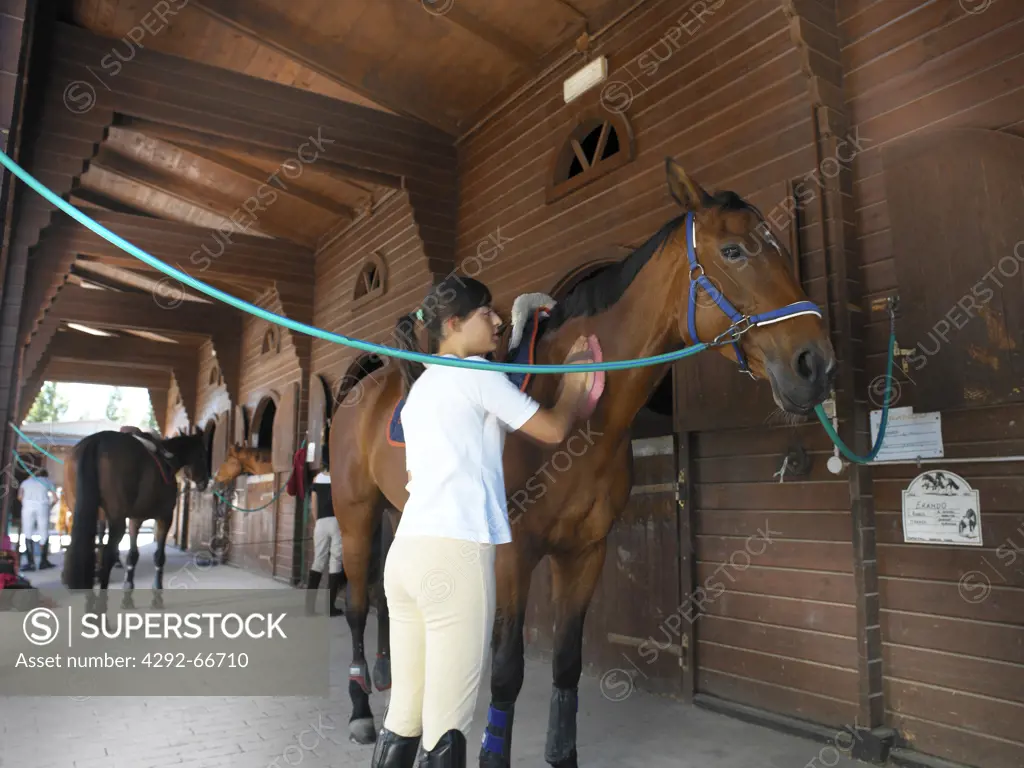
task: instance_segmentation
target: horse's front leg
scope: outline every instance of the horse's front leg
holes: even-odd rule
[[[515,704],[522,689],[525,670],[524,623],[531,575],[539,559],[535,554],[523,554],[528,551],[524,543],[516,542],[513,547],[499,548],[496,558],[496,609],[492,636],[491,701],[488,711],[484,737],[479,754],[479,767],[484,768],[508,768],[511,763],[511,748]]]
[[[582,642],[585,616],[603,568],[607,541],[603,539],[581,551],[551,556],[552,588],[555,612],[555,629],[553,671],[553,685],[545,757],[546,761],[557,768],[578,768],[576,743],[578,696],[578,685],[582,672]]]

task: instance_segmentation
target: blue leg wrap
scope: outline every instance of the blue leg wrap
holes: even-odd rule
[[[482,747],[484,751],[508,757],[510,751],[509,747],[510,735],[509,720],[512,712],[497,709],[492,705],[488,710],[487,725],[485,729],[482,741]]]

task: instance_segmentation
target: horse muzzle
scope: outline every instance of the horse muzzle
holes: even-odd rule
[[[788,412],[806,416],[828,397],[834,382],[837,366],[835,357],[830,345],[826,347],[816,342],[810,342],[795,350],[789,361],[776,361],[766,365],[776,404]]]

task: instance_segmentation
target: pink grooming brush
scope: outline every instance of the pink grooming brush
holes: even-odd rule
[[[580,413],[580,418],[588,418],[594,411],[605,387],[605,371],[600,371],[591,372],[591,382],[586,399]],[[566,363],[571,364],[578,361],[599,363],[603,361],[603,356],[597,336],[592,333],[588,338],[588,350],[568,357]]]

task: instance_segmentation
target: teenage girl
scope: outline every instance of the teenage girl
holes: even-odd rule
[[[500,372],[400,362],[408,394],[400,416],[404,428],[409,497],[385,562],[384,585],[389,608],[393,682],[390,700],[371,764],[374,768],[412,767],[421,738],[424,753],[420,766],[458,768],[466,766],[467,741],[489,648],[495,608],[495,545],[511,542],[502,460],[505,432],[518,430],[544,443],[556,445],[567,437],[583,404],[592,373],[564,374],[557,403],[549,410],[518,389]],[[448,357],[479,360],[497,348],[501,320],[491,307],[491,293],[481,282],[468,278],[450,277],[433,288],[422,309],[399,320],[399,347],[421,352],[410,329],[418,319],[426,329],[431,353]],[[586,349],[586,339],[580,338],[571,353]]]

